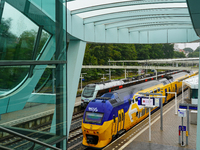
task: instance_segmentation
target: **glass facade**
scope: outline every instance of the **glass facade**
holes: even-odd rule
[[[54,149],[66,149],[67,145],[66,139],[67,137],[67,113],[65,109],[67,104],[66,99],[66,54],[66,31],[64,30],[65,26],[65,1],[59,0],[19,0],[15,1],[11,0],[0,0],[0,7],[1,5],[0,16],[1,21],[0,24],[0,149],[9,148],[18,150],[25,149],[38,149],[44,147]]]

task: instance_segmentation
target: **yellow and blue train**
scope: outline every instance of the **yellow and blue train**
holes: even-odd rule
[[[162,93],[163,96],[166,96],[166,98],[163,98],[163,103],[167,102],[173,96],[165,92],[175,92],[180,93],[182,88],[182,80],[183,80],[197,74],[195,71],[195,73],[183,72],[179,72],[181,73],[174,74],[170,76],[165,77],[159,80],[154,80],[142,83],[125,88],[104,94],[102,96],[95,99],[90,102],[85,110],[82,122],[83,141],[82,143],[84,146],[101,149],[110,143],[110,142],[129,129],[148,116],[148,109],[145,109],[144,106],[138,105],[137,100],[137,96],[138,92],[153,93]]]

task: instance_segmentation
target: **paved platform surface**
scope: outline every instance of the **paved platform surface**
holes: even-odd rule
[[[113,142],[105,148],[103,149],[106,150],[195,150],[196,148],[196,136],[197,126],[195,125],[190,124],[190,133],[188,137],[188,145],[183,147],[182,147],[178,144],[179,140],[178,133],[178,126],[181,125],[181,118],[176,115],[175,114],[175,103],[173,99],[172,101],[165,105],[163,109],[163,131],[160,130],[160,110],[159,110],[151,115],[151,140],[149,143],[149,118],[147,118],[141,122],[118,139]],[[185,116],[184,120],[184,124],[186,127],[187,123],[187,118]],[[178,102],[181,102],[182,96],[181,94],[178,98]],[[184,133],[184,143],[185,141],[185,137],[186,135],[184,131]],[[187,96],[186,93],[183,95]]]
[[[1,115],[0,125],[6,125],[11,126],[19,123],[29,119],[33,119],[33,117],[41,116],[42,115],[46,114],[53,113],[55,108],[55,104],[41,104],[41,105],[30,107],[17,111],[4,114]]]
[[[31,103],[27,103],[25,108],[21,110],[4,114],[3,113],[0,117],[0,125],[5,125],[12,126],[16,124],[20,123],[26,120],[28,121],[30,118],[30,120],[34,118],[35,117],[52,113],[54,113],[55,105],[56,104],[47,104]],[[81,105],[81,97],[77,97],[75,102],[75,106],[77,106]]]

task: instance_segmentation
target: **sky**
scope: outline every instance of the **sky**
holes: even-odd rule
[[[177,44],[179,48],[182,49],[186,48],[190,48],[194,50],[196,50],[197,47],[200,46],[200,43],[176,43],[176,46]]]

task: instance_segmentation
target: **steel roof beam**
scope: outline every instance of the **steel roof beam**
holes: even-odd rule
[[[172,15],[168,14],[158,14],[156,15],[151,15],[135,16],[131,16],[120,18],[108,19],[101,21],[94,22],[94,25],[98,25],[105,24],[115,23],[119,22],[132,20],[135,19],[146,19],[154,17],[190,17],[189,14],[183,14],[181,15],[177,14],[179,15],[175,14],[170,14]]]
[[[78,16],[84,19],[87,18],[96,16],[100,15],[109,14],[120,12],[135,11],[133,10],[138,11],[143,11],[148,9],[153,10],[158,8],[162,9],[169,8],[186,8],[187,10],[187,6],[186,3],[169,3],[165,4],[152,4],[144,5],[140,5],[140,7],[139,7],[136,5],[132,6],[118,7],[111,8],[98,10],[94,11],[87,12],[78,14]]]
[[[128,27],[136,25],[148,24],[152,25],[150,24],[155,24],[160,23],[158,24],[167,23],[182,23],[191,24],[191,22],[190,17],[153,17],[149,18],[139,19],[135,19],[127,21],[126,21],[115,23],[111,23],[106,25],[105,28],[108,29],[119,27]]]
[[[84,7],[82,4],[82,8],[78,7],[75,7],[77,8],[71,10],[71,15],[73,15],[87,12],[92,11],[94,11],[108,8],[119,7],[126,6],[137,5],[141,5],[156,4],[173,3],[187,3],[183,0],[173,0],[175,1],[164,0],[160,1],[156,0],[151,0],[149,1],[130,1],[120,2],[119,0],[119,2],[104,4],[90,6]],[[70,6],[70,3],[69,4]]]
[[[156,8],[154,9],[138,10],[133,11],[117,12],[116,13],[100,15],[84,19],[83,22],[85,24],[101,21],[111,20],[112,22],[112,19],[121,19],[125,17],[131,17],[136,16],[136,17],[152,15],[183,15],[189,15],[188,9],[186,8]]]
[[[145,25],[140,25],[133,27],[132,25],[131,29],[130,27],[128,31],[130,32],[143,31],[159,30],[163,30],[174,29],[193,29],[193,28],[192,24],[188,23],[189,24],[174,23],[164,23],[166,24],[161,24]]]

